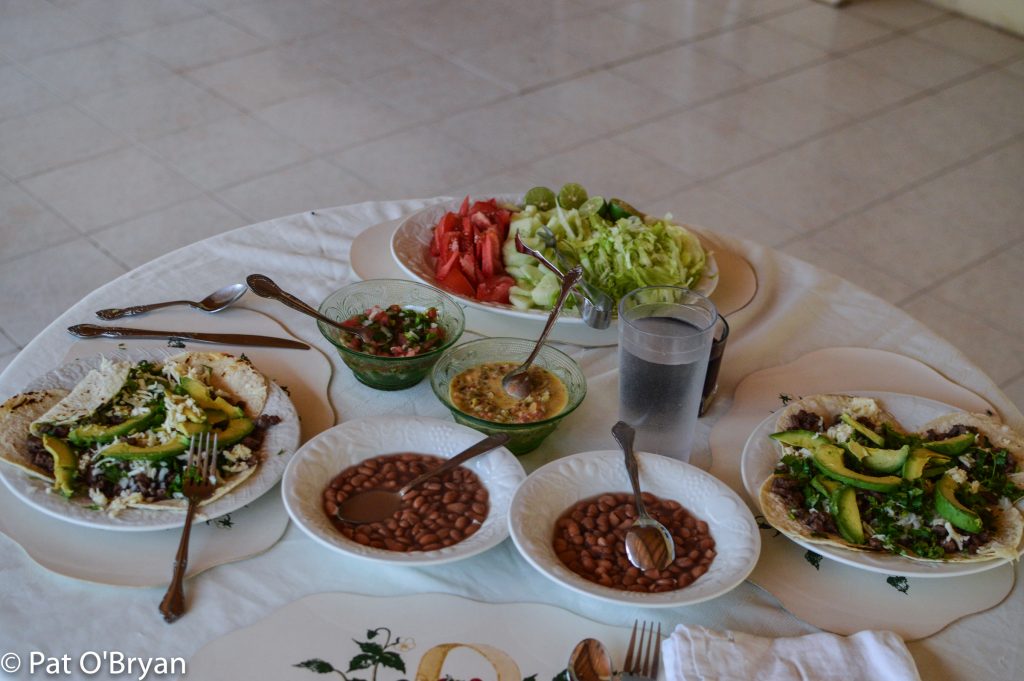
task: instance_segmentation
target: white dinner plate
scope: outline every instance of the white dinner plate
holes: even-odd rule
[[[417,280],[430,285],[440,286],[434,277],[435,269],[433,259],[429,252],[434,227],[445,213],[458,210],[463,200],[459,199],[430,205],[404,219],[398,227],[391,241],[392,254],[399,265],[407,274]],[[545,321],[550,311],[537,309],[521,310],[509,304],[483,302],[448,292],[470,307],[516,318]],[[701,278],[693,288],[708,297],[717,285],[719,277],[718,267],[713,255],[709,250],[706,266]],[[585,323],[576,311],[560,315],[558,323],[585,327]],[[512,204],[518,203],[522,197],[507,195],[495,196],[501,202]]]
[[[286,509],[297,526],[319,544],[338,553],[381,562],[408,565],[432,565],[450,562],[473,556],[499,544],[508,536],[508,512],[514,491],[527,476],[517,458],[503,447],[474,458],[463,464],[477,475],[488,490],[490,506],[486,519],[477,532],[460,542],[434,551],[400,552],[364,546],[347,538],[335,528],[323,509],[323,492],[334,478],[347,468],[369,458],[384,454],[410,452],[436,455],[449,458],[482,439],[483,435],[476,430],[447,421],[424,417],[396,415],[358,419],[345,422],[320,434],[302,447],[287,468],[282,484],[282,493]]]
[[[548,578],[572,590],[601,600],[639,607],[673,607],[697,603],[722,595],[739,585],[754,569],[760,550],[760,534],[754,518],[741,498],[721,481],[700,469],[672,458],[650,453],[638,453],[641,489],[662,498],[676,500],[698,518],[707,522],[718,552],[707,573],[685,588],[659,593],[642,593],[609,588],[587,580],[573,572],[559,560],[552,545],[555,523],[564,512],[579,501],[605,493],[627,491],[630,487],[620,450],[608,450],[579,453],[552,461],[532,473],[516,492],[509,517],[511,535],[518,549],[527,561]]]
[[[0,466],[0,477],[14,495],[27,504],[51,516],[73,524],[99,529],[123,531],[146,531],[180,528],[184,519],[184,511],[152,510],[129,507],[114,517],[94,506],[88,497],[80,497],[70,500],[49,491],[51,484],[4,464]],[[196,519],[214,518],[238,509],[254,501],[276,484],[300,442],[300,426],[297,412],[285,391],[271,381],[267,402],[263,413],[281,417],[281,422],[269,428],[258,453],[262,460],[255,473],[239,487],[210,504],[200,507]],[[103,356],[93,356],[68,362],[30,384],[26,390],[63,389],[70,390],[91,370],[99,366]],[[117,359],[162,361],[181,350],[137,350],[110,353],[106,357]]]
[[[939,563],[916,561],[892,554],[854,551],[788,537],[804,548],[850,566],[881,574],[923,578],[951,577],[974,574],[998,567],[1006,563],[1005,558],[979,562],[961,562]],[[740,463],[743,486],[759,507],[759,491],[764,481],[770,477],[780,457],[779,450],[769,435],[776,431],[777,414],[771,414],[751,434],[743,450]],[[877,398],[907,431],[915,431],[931,420],[945,414],[962,410],[939,401],[900,393],[851,391],[847,394]],[[1018,553],[1024,550],[1022,545]]]

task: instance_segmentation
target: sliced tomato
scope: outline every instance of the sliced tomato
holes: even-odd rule
[[[480,271],[483,277],[487,279],[503,272],[501,257],[501,248],[497,232],[493,229],[481,235]]]
[[[508,290],[515,282],[506,274],[500,248],[508,235],[511,213],[494,199],[472,202],[468,196],[462,202],[458,211],[446,213],[435,226],[429,252],[435,257],[435,278],[448,290],[470,297],[497,302],[508,303]]]
[[[458,262],[460,257],[460,253],[456,250],[448,254],[446,258],[439,258],[437,262],[437,267],[435,271],[435,278],[440,281],[443,281],[448,275],[448,274]]]
[[[510,302],[509,297],[509,291],[515,282],[513,278],[507,275],[499,275],[488,278],[479,284],[476,291],[476,298],[482,301],[508,304]]]
[[[438,280],[442,287],[456,294],[464,296],[469,298],[473,298],[475,292],[473,287],[458,267],[452,267],[445,278]]]

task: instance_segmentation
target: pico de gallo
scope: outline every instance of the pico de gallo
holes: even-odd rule
[[[420,311],[395,305],[391,305],[385,308],[374,306],[341,322],[342,326],[354,328],[370,328],[372,332],[370,341],[364,341],[361,337],[354,334],[345,334],[342,340],[345,346],[354,351],[377,356],[400,357],[411,357],[426,353],[442,345],[445,339],[445,330],[437,322],[438,310],[433,307]]]
[[[456,294],[486,302],[509,303],[509,291],[516,281],[506,272],[502,257],[502,246],[508,235],[513,210],[500,204],[494,199],[471,203],[468,195],[457,212],[447,212],[434,227],[430,252],[436,259],[435,278],[442,287]]]

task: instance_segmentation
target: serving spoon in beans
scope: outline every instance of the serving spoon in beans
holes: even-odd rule
[[[672,536],[666,527],[648,514],[641,498],[638,476],[638,466],[634,451],[635,430],[628,424],[620,420],[612,428],[613,435],[623,450],[625,463],[633,491],[637,514],[637,518],[627,531],[625,542],[627,557],[632,564],[642,570],[665,570],[675,559],[675,546]]]
[[[477,456],[502,446],[508,442],[511,437],[506,433],[498,433],[478,442],[434,468],[415,478],[396,491],[384,489],[373,489],[359,492],[347,498],[339,504],[335,516],[339,521],[353,525],[385,521],[401,508],[403,495],[427,480],[442,474]]]

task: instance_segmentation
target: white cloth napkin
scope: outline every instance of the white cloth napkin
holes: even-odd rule
[[[881,631],[863,631],[847,637],[826,633],[819,633],[789,638],[766,638],[733,631],[716,631],[697,626],[678,625],[673,633],[662,643],[662,655],[667,681],[921,681],[913,660],[902,638],[893,632]]]

